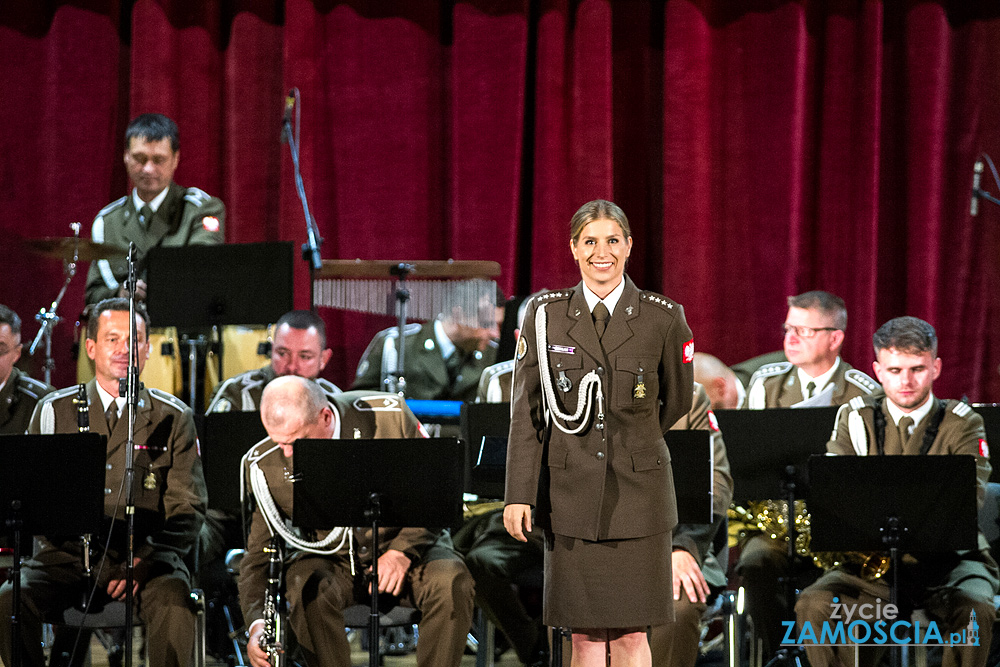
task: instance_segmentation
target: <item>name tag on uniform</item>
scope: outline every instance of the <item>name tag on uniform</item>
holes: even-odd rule
[[[551,344],[546,347],[549,352],[563,354],[575,354],[575,347],[566,346],[558,345],[551,345]]]

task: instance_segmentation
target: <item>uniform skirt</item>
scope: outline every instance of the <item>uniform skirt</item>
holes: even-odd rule
[[[668,531],[657,535],[632,539],[592,541],[547,533],[545,543],[543,621],[546,625],[576,628],[629,628],[663,624],[673,621],[671,561],[672,533]]]

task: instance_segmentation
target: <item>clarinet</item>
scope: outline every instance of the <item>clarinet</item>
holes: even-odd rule
[[[89,595],[94,586],[93,575],[90,556],[91,534],[86,532],[81,538],[83,566],[86,583],[83,593],[80,609],[85,610],[87,607]],[[77,421],[79,433],[90,433],[89,416],[89,401],[86,384],[80,384],[73,402],[77,407]]]
[[[269,555],[269,562],[267,586],[263,612],[264,628],[259,640],[259,645],[266,653],[271,667],[285,667],[283,607],[284,603],[281,588],[283,563],[281,538],[275,536],[270,539],[263,551]]]

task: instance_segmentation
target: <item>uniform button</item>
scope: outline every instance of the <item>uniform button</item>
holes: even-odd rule
[[[456,382],[458,382],[462,381],[463,377],[461,374],[456,377]]]
[[[657,458],[656,463],[657,465],[661,465],[661,459],[659,458]]]
[[[112,470],[113,468],[113,464],[107,463],[106,465],[106,469],[108,470]]]
[[[361,546],[359,550],[359,553],[363,554],[367,554],[369,552],[369,548],[365,546]]]
[[[604,452],[599,452],[595,455],[598,460],[602,460],[606,457],[605,456]]]
[[[599,366],[596,370],[598,376],[603,376],[604,374],[604,370],[602,366]]]
[[[105,495],[110,495],[112,492],[110,488],[105,488],[104,491]]]

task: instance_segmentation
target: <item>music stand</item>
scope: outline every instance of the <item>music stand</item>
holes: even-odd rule
[[[816,551],[889,551],[891,564],[898,564],[902,552],[949,552],[978,549],[976,459],[970,455],[896,456],[814,456],[809,460],[811,548]],[[893,566],[889,583],[891,604],[898,606],[899,565]],[[892,664],[899,665],[898,647],[892,647]]]
[[[259,411],[246,412],[236,412],[216,413],[194,416],[199,437],[203,470],[212,508],[239,516],[241,512],[239,474],[242,458],[252,445],[267,437],[267,433],[262,424]]]
[[[713,487],[714,459],[710,431],[702,429],[692,430],[669,430],[664,435],[670,455],[679,524],[713,524]]]
[[[465,451],[457,438],[411,439],[336,440],[298,440],[294,444],[293,524],[298,527],[324,529],[339,526],[371,526],[373,543],[372,553],[369,667],[377,667],[379,626],[378,585],[379,527],[442,527],[459,526],[462,518],[462,491],[464,487]]]
[[[14,555],[12,573],[12,667],[21,667],[20,591],[20,561],[26,545],[30,549],[30,540],[22,544],[22,535],[80,535],[100,533],[104,514],[104,496],[106,451],[105,436],[95,433],[74,433],[47,435],[8,435],[0,437],[0,511],[4,516],[6,529],[13,537]],[[45,484],[39,483],[38,477],[24,472],[45,470]]]
[[[196,245],[181,247],[153,247],[147,255],[147,311],[152,322],[159,326],[172,326],[193,331],[226,325],[259,325],[274,322],[293,308],[293,269],[292,246],[290,242],[244,244]],[[189,405],[195,409],[197,391],[196,370],[199,341],[191,337],[189,343]]]
[[[468,476],[469,485],[466,490],[481,497],[490,498],[504,498],[506,451],[510,425],[510,403],[467,403],[462,405],[459,419],[461,436],[468,449],[468,459],[471,465]]]

